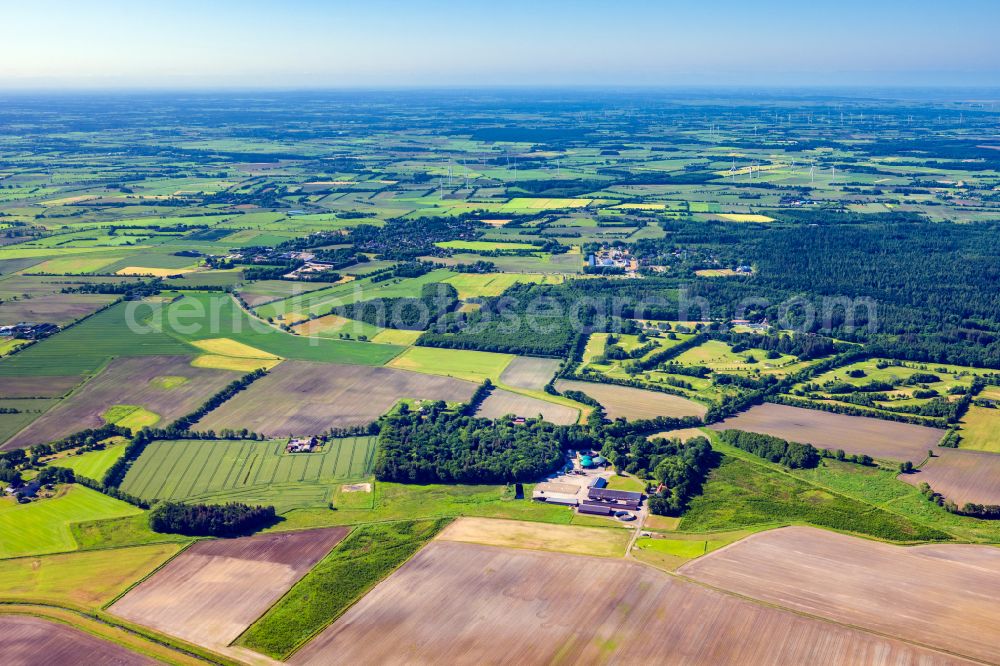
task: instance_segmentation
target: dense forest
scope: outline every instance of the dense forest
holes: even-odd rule
[[[564,462],[563,448],[569,440],[566,429],[541,421],[529,419],[524,425],[502,420],[495,421],[448,412],[444,403],[436,403],[420,411],[412,411],[403,406],[399,412],[383,419],[375,467],[376,478],[380,480],[410,483],[467,483],[474,484],[531,481],[559,468]]]
[[[156,532],[181,534],[189,536],[202,536],[233,537],[252,533],[274,522],[276,516],[274,507],[250,506],[245,504],[233,503],[218,505],[186,504],[173,502],[164,502],[155,505],[149,513],[150,528]]]

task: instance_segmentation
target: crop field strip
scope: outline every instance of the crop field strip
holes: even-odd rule
[[[371,436],[329,440],[322,452],[289,454],[284,452],[285,441],[227,440],[214,441],[206,440],[157,441],[150,444],[126,476],[123,487],[127,492],[146,499],[174,499],[209,498],[216,494],[247,490],[278,484],[313,483],[337,483],[367,478],[371,473],[374,460],[375,440]]]
[[[640,564],[620,560],[438,541],[423,549],[290,659],[291,665],[327,664],[334,658],[350,663],[414,664],[443,662],[458,664],[540,663],[657,662],[683,655],[682,663],[872,663],[881,659],[889,663],[951,664],[968,662],[926,649],[744,600],[671,577]],[[540,617],[559,618],[542,623]]]
[[[940,493],[960,507],[968,502],[991,505],[1000,505],[1000,457],[997,453],[958,449],[938,448],[934,457],[929,459],[914,474],[902,474],[899,478],[908,483],[919,486],[923,482],[928,483],[934,491]]]
[[[1000,586],[1000,550],[990,546],[930,546],[926,557],[922,547],[900,547],[806,527],[789,527],[753,535],[680,567],[679,574],[719,588],[795,610],[973,658],[994,663],[1000,660],[1000,629],[995,622]]]
[[[102,416],[110,407],[120,404],[136,404],[149,410],[159,418],[156,424],[163,425],[195,409],[205,400],[239,376],[233,372],[192,367],[189,356],[152,356],[141,358],[119,358],[114,360],[103,370],[4,444],[4,448],[19,448],[55,440],[85,428],[96,428],[106,423]],[[183,377],[187,381],[166,387],[156,380],[163,377]]]
[[[801,443],[809,443],[821,449],[841,449],[850,454],[866,454],[878,458],[918,462],[927,456],[927,450],[935,448],[946,432],[940,429],[867,417],[837,414],[778,404],[766,403],[711,426],[715,430],[735,429],[766,434]]]
[[[544,420],[559,425],[571,425],[577,422],[580,413],[577,409],[528,396],[518,394],[502,389],[494,389],[477,410],[476,415],[483,418],[498,419],[510,414],[520,417],[529,418],[535,418],[541,415]]]
[[[246,428],[273,437],[322,433],[331,428],[365,425],[374,421],[389,410],[399,399],[412,398],[458,402],[470,399],[476,384],[454,378],[437,376],[386,367],[371,367],[291,361],[283,361],[267,375],[199,421],[196,429]]]
[[[560,379],[556,381],[556,389],[560,391],[571,390],[580,391],[598,401],[606,410],[609,418],[614,419],[620,416],[629,419],[647,419],[659,416],[679,417],[688,416],[704,416],[708,408],[701,404],[682,397],[664,393],[618,385]]]

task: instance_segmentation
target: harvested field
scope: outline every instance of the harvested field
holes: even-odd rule
[[[944,434],[944,430],[918,425],[894,422],[873,418],[838,414],[790,406],[767,403],[753,407],[747,411],[711,426],[715,430],[735,429],[766,434],[797,442],[812,444],[820,449],[843,450],[849,454],[866,454],[878,458],[918,462],[924,458],[928,449],[934,449]]]
[[[938,448],[935,452],[935,457],[929,460],[913,474],[901,474],[899,479],[916,486],[923,482],[928,483],[934,491],[940,493],[960,506],[968,502],[983,504],[1000,505],[1000,455],[994,453],[956,449]]]
[[[28,615],[1,615],[0,620],[0,658],[5,666],[49,666],[53,664],[112,664],[116,666],[151,665],[158,662],[128,650],[116,644],[96,637],[63,624]]]
[[[561,392],[567,390],[581,391],[599,402],[605,409],[609,418],[614,419],[620,417],[628,419],[651,419],[659,416],[670,417],[696,416],[703,417],[707,411],[707,407],[682,397],[673,395],[618,385],[570,380],[556,380],[556,388]]]
[[[94,312],[101,307],[115,300],[118,296],[103,294],[53,294],[40,296],[25,300],[9,301],[0,302],[0,325],[8,325],[20,322],[46,322],[64,326]]]
[[[556,525],[509,520],[463,517],[455,520],[437,536],[440,540],[516,548],[608,557],[623,557],[631,534],[629,530],[563,525]]]
[[[547,383],[552,379],[559,367],[560,363],[559,359],[551,359],[521,356],[517,356],[506,367],[500,377],[501,382],[511,387],[533,390],[542,390]]]
[[[12,378],[6,378],[0,384],[0,398],[52,398],[62,396],[83,380],[81,376],[28,376]]]
[[[493,419],[497,419],[510,414],[527,418],[535,418],[541,415],[544,420],[559,425],[570,425],[576,423],[579,417],[579,411],[570,407],[552,403],[536,398],[522,395],[501,389],[494,389],[476,412],[476,416]]]
[[[166,424],[200,406],[209,397],[240,376],[230,372],[192,367],[188,356],[151,356],[115,359],[99,374],[9,440],[2,449],[22,448],[39,443],[49,442],[86,428],[101,427],[105,422],[101,415],[114,405],[137,405],[161,417],[159,423]],[[165,389],[161,377],[185,377],[188,381]]]
[[[451,401],[467,401],[476,389],[475,384],[457,379],[423,374],[389,368],[294,361],[284,361],[264,377],[197,423],[199,429],[245,428],[271,436],[319,434],[333,427],[346,427],[370,423],[389,410],[401,398],[414,398]]]
[[[206,647],[217,649],[228,645],[262,614],[337,544],[348,534],[348,528],[327,528],[313,530],[198,542],[133,589],[108,609],[115,615]]]
[[[901,547],[807,527],[790,527],[759,533],[681,567],[679,573],[723,589],[829,619],[995,663],[1000,661],[1000,579],[1000,549],[990,546],[961,546]]]
[[[366,663],[392,664],[603,663],[762,664],[963,663],[957,659],[897,641],[764,606],[669,577],[646,566],[626,561],[437,541],[422,550],[289,660],[293,664]]]

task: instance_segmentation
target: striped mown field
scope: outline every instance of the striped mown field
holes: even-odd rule
[[[371,473],[375,450],[375,437],[354,437],[330,440],[319,453],[284,453],[285,440],[260,441],[248,440],[191,440],[157,441],[150,444],[128,473],[122,486],[123,490],[144,499],[227,501],[264,500],[274,494],[280,499],[275,505],[278,510],[324,501],[329,493],[329,485],[368,477]]]

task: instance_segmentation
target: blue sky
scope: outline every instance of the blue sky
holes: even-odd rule
[[[146,87],[270,87],[289,88],[526,85],[530,86],[811,85],[1000,85],[1000,3],[994,0],[908,1],[805,0],[683,1],[498,1],[290,0],[183,0],[148,2],[109,0],[35,0],[5,3],[0,45],[0,87]]]

